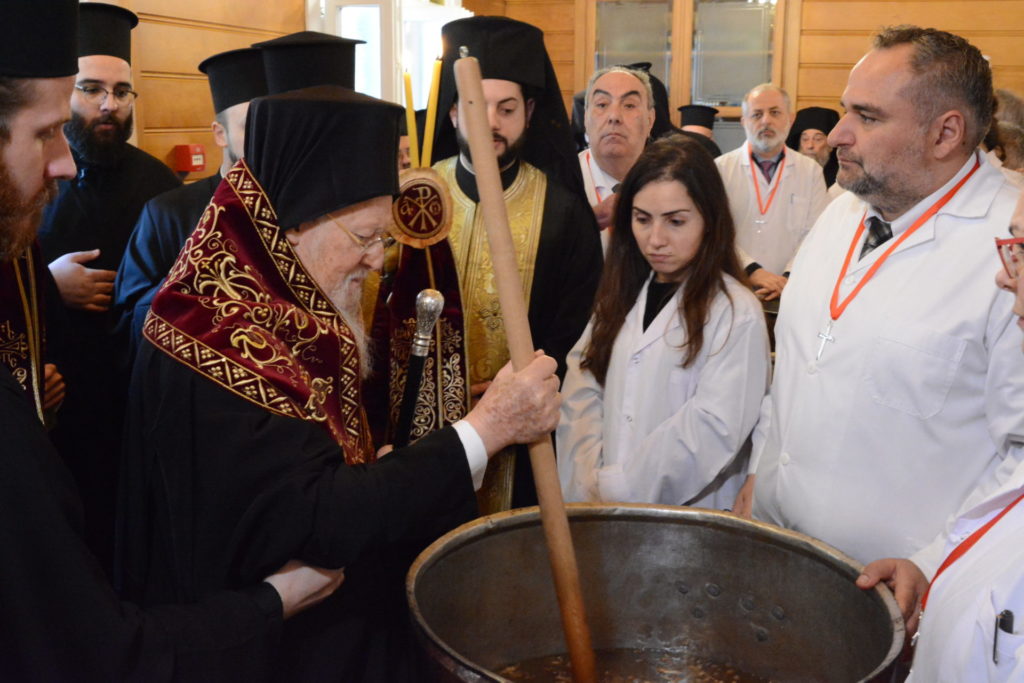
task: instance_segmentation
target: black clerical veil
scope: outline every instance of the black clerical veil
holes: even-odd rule
[[[433,163],[458,154],[458,147],[454,129],[446,114],[458,98],[453,66],[461,46],[467,46],[470,55],[479,61],[482,79],[497,79],[513,81],[524,87],[524,96],[535,100],[534,109],[527,129],[522,158],[573,191],[582,192],[582,181],[576,149],[561,93],[553,67],[544,45],[542,32],[532,25],[503,17],[477,16],[450,22],[441,29],[444,46],[438,104],[438,120],[435,132]]]
[[[6,20],[0,22],[0,77],[25,78],[46,78],[63,77],[76,74],[78,70],[78,0],[51,0],[45,3],[38,0],[4,0],[3,7]]]
[[[403,114],[401,107],[337,86],[317,86],[253,100],[247,117],[245,144],[246,161],[276,210],[280,227],[287,230],[342,208],[376,197],[397,194],[398,121]]]
[[[839,113],[832,109],[821,107],[808,107],[798,111],[785,144],[795,150],[800,152],[800,140],[803,132],[808,129],[815,129],[821,131],[827,136],[840,119]],[[838,169],[838,162],[835,149],[833,149],[823,169],[826,186],[831,186],[835,181]]]

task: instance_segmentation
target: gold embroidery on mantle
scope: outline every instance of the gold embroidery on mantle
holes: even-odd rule
[[[482,213],[477,211],[478,205],[462,192],[455,179],[456,156],[437,163],[436,168],[449,187],[453,198],[453,219],[449,239],[458,272],[466,329],[469,381],[473,384],[490,380],[509,359],[507,343]],[[545,202],[547,178],[540,170],[522,161],[517,177],[504,192],[510,227],[525,298],[529,302]]]
[[[173,326],[153,310],[145,321],[146,336],[161,349],[229,391],[272,412],[324,424],[337,443],[346,445],[346,461],[351,464],[373,460],[374,455],[359,395],[359,356],[351,331],[302,266],[276,222],[276,216],[265,194],[242,160],[224,177],[255,226],[255,233],[298,305],[273,300],[262,276],[253,266],[241,264],[236,256],[239,246],[225,237],[218,224],[227,207],[210,203],[167,278],[167,283],[213,312],[212,322],[215,327],[229,318],[250,323],[229,328],[228,342],[241,358],[294,387],[305,387],[309,393],[304,402],[284,393],[269,379]],[[323,344],[338,344],[339,366],[330,368],[328,374],[338,380],[312,376],[306,366],[317,361]],[[337,386],[340,419],[330,419],[326,406]]]

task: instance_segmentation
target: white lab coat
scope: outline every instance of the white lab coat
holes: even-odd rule
[[[1011,313],[1014,296],[995,287],[993,277],[1001,265],[992,238],[1005,235],[1018,193],[997,170],[985,162],[955,197],[898,248],[842,314],[826,344],[818,337],[829,319],[829,299],[852,238],[867,206],[850,192],[831,202],[798,254],[790,282],[784,292],[777,324],[775,377],[753,438],[752,471],[756,471],[754,516],[823,539],[864,563],[883,557],[911,557],[938,536],[946,520],[975,489],[987,490],[1000,483],[997,469],[1004,458],[1021,461],[1024,435],[1024,365],[1020,332]],[[946,185],[892,224],[897,236],[973,167],[973,157]],[[858,261],[859,243],[839,295],[846,297],[888,245]],[[819,361],[815,358],[822,343],[826,346]]]
[[[815,160],[784,146],[785,162],[780,178],[777,170],[772,184],[767,183],[760,169],[753,168],[760,189],[762,204],[766,204],[775,183],[781,183],[766,214],[761,216],[753,183],[749,143],[745,142],[742,146],[715,159],[724,183],[736,229],[738,255],[744,268],[754,261],[777,275],[790,271],[792,260],[804,238],[829,202],[821,167]]]
[[[686,338],[678,313],[680,291],[662,308],[645,332],[642,327],[647,291],[644,285],[615,342],[603,390],[591,373],[579,368],[582,353],[590,341],[591,324],[568,356],[561,419],[556,432],[559,476],[566,500],[691,504],[706,507],[731,507],[746,470],[746,443],[768,385],[769,361],[767,333],[761,305],[753,294],[730,277],[725,276],[729,297],[720,292],[712,303],[703,348],[692,366],[682,369],[680,345]]]
[[[918,641],[909,681],[916,683],[958,683],[964,681],[1024,681],[1024,500],[997,522],[977,543],[951,565],[935,580],[920,627]],[[1024,467],[1018,467],[1010,481],[985,501],[969,508],[949,525],[942,558],[1024,492]],[[996,635],[996,614],[1009,609],[1014,615],[1013,633],[1000,632]],[[938,566],[937,562],[932,566],[922,567],[930,577]]]

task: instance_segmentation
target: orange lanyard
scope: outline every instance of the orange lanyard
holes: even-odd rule
[[[767,205],[763,205],[757,176],[755,170],[755,161],[753,155],[751,157],[751,172],[759,210],[763,217],[769,210],[781,182],[781,178],[786,159],[786,155],[784,151],[782,157],[773,176],[774,184],[768,198]]]
[[[980,161],[976,159],[976,163],[969,173],[917,219],[899,238],[895,240],[877,261],[873,264],[850,294],[840,303],[839,298],[840,285],[846,274],[857,244],[865,229],[865,213],[853,238],[841,270],[835,284],[830,303],[830,313],[832,321],[837,321],[850,303],[896,249],[953,198],[953,197],[970,178],[980,166]]]
[[[933,586],[942,573],[968,551],[1005,515],[1024,498],[1023,493],[983,526],[975,531],[971,536],[958,545],[954,549],[940,566],[928,587],[921,601],[921,609],[923,613]]]

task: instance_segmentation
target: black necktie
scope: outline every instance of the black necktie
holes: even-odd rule
[[[868,219],[868,235],[862,247],[860,258],[864,258],[868,254],[874,249],[888,240],[892,237],[891,225],[883,221],[875,215]]]

